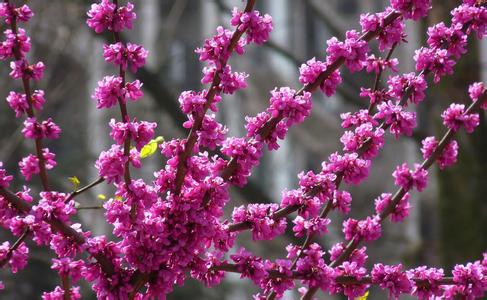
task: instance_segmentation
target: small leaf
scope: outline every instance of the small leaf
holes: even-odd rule
[[[366,291],[365,294],[359,297],[355,298],[355,300],[366,300],[369,295],[369,291]]]
[[[140,152],[140,157],[142,158],[146,158],[153,155],[157,150],[158,143],[159,144],[164,142],[164,138],[161,136],[159,136],[155,139],[153,139],[150,141],[144,146],[143,147]]]
[[[123,198],[120,196],[115,196],[114,199],[119,201],[123,201]]]
[[[78,190],[79,186],[80,186],[80,182],[78,178],[75,176],[71,177],[68,178],[68,179],[73,185],[73,187],[74,191]]]
[[[106,196],[104,194],[100,194],[97,196],[99,200],[106,200]]]

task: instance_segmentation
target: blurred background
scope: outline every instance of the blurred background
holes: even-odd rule
[[[34,87],[46,90],[47,102],[41,118],[52,117],[63,130],[60,140],[45,143],[57,156],[58,166],[49,173],[51,184],[60,191],[72,191],[68,177],[77,176],[84,185],[98,178],[94,163],[101,151],[110,147],[108,120],[119,117],[118,110],[97,110],[91,96],[98,79],[115,72],[114,67],[103,62],[102,45],[111,40],[110,36],[96,35],[84,24],[90,1],[76,0],[51,0],[46,1],[27,1],[36,14],[26,28],[33,41],[30,61],[42,59],[47,66],[45,78]],[[429,186],[425,192],[412,194],[413,207],[409,218],[402,224],[386,224],[384,236],[369,246],[369,263],[404,263],[408,268],[420,265],[442,266],[449,270],[454,263],[478,259],[487,247],[487,127],[484,113],[479,129],[472,135],[459,134],[460,152],[459,162],[455,166],[440,173],[435,167],[431,169]],[[359,28],[358,21],[360,13],[381,11],[389,1],[377,0],[257,0],[256,8],[273,16],[274,26],[270,41],[263,46],[248,45],[246,54],[232,59],[230,63],[235,70],[248,72],[248,88],[222,100],[218,117],[229,129],[229,135],[244,136],[244,115],[254,115],[267,107],[270,89],[287,85],[299,89],[298,66],[311,57],[324,60],[327,39],[333,36],[342,39],[346,30]],[[134,31],[123,33],[130,41],[143,44],[150,52],[149,63],[134,76],[144,82],[145,99],[129,106],[130,115],[139,119],[159,122],[156,134],[167,138],[186,137],[187,131],[180,126],[184,120],[177,101],[179,93],[185,90],[199,90],[203,88],[200,82],[202,65],[194,52],[220,23],[228,28],[230,7],[243,7],[246,3],[236,0],[133,0],[138,16]],[[250,203],[279,202],[282,189],[295,189],[299,171],[318,170],[330,153],[341,150],[340,113],[367,107],[367,101],[359,97],[360,87],[372,87],[374,78],[363,72],[351,75],[342,69],[343,81],[335,96],[329,98],[319,93],[313,94],[313,114],[302,124],[292,129],[278,151],[266,153],[245,189],[232,189],[232,201],[227,209],[230,215],[234,206]],[[383,192],[394,192],[392,173],[397,164],[421,161],[420,142],[424,136],[444,134],[439,114],[453,101],[464,102],[467,98],[467,84],[486,79],[487,43],[471,39],[469,45],[469,54],[461,59],[453,76],[444,78],[440,84],[430,84],[426,100],[417,109],[419,124],[413,136],[396,140],[388,134],[384,150],[375,161],[370,178],[360,187],[344,186],[354,197],[352,217],[359,218],[373,213],[373,200]],[[51,291],[58,283],[58,277],[50,268],[51,251],[32,245],[28,268],[15,275],[0,270],[0,280],[4,281],[6,289],[0,292],[0,299],[39,299],[42,291]],[[32,141],[23,139],[21,132],[23,119],[16,119],[4,100],[0,107],[0,159],[15,178],[15,189],[25,184],[18,170],[18,161],[34,150]],[[425,44],[425,30],[430,25],[449,18],[449,11],[461,1],[435,0],[429,17],[421,22],[407,24],[407,43],[400,44],[393,56],[400,60],[400,72],[414,71],[413,51]],[[220,287],[206,290],[200,283],[189,280],[183,288],[177,288],[167,299],[249,299],[256,290],[250,282],[230,273]],[[238,243],[266,258],[276,258],[285,256],[285,245],[299,241],[289,233],[273,241],[252,243],[249,233],[240,234]],[[96,234],[110,235],[111,229],[105,222],[102,209],[79,210],[78,221]],[[110,196],[113,192],[105,183],[77,198],[81,206],[101,206],[100,193]],[[332,213],[333,227],[319,242],[328,247],[343,239],[341,231],[342,216]],[[20,86],[8,77],[9,66],[3,61],[0,70],[0,98],[5,99],[10,90],[19,90]],[[164,161],[158,154],[145,161],[143,170],[135,175],[150,181],[154,171],[162,167]],[[82,281],[83,299],[94,299],[93,294],[86,283]],[[382,291],[372,290],[369,299],[385,299],[387,294]],[[1,231],[0,241],[13,240],[11,234]],[[35,192],[39,191],[39,183],[37,177],[29,185]],[[289,292],[287,299],[295,299],[297,295]]]

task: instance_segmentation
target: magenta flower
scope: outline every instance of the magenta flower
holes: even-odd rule
[[[467,114],[465,112],[465,105],[461,104],[457,104],[453,103],[443,112],[441,116],[443,119],[443,124],[448,128],[454,131],[458,131],[462,125],[468,133],[472,133],[479,124],[480,120],[479,119],[479,114],[475,113]]]
[[[98,4],[92,4],[91,9],[87,12],[88,18],[87,23],[89,27],[93,29],[96,33],[100,33],[106,30],[117,32],[120,32],[125,29],[132,29],[132,24],[136,17],[136,15],[133,11],[134,7],[132,3],[128,2],[126,6],[117,7],[115,4],[110,2],[110,0],[103,0]]]
[[[417,20],[423,17],[427,16],[428,12],[431,8],[431,0],[391,0],[391,4],[392,8],[401,12],[404,18],[409,19]]]
[[[389,78],[388,82],[390,94],[400,101],[406,94],[406,91],[411,90],[408,100],[415,104],[419,104],[425,97],[425,91],[427,87],[427,83],[423,75],[416,76],[416,73],[406,73],[408,74],[394,76]]]
[[[410,279],[416,278],[415,279],[424,280],[429,284],[425,285],[421,285],[417,284],[412,280],[413,286],[412,294],[417,296],[421,300],[428,300],[434,297],[438,297],[442,296],[443,292],[440,286],[439,281],[444,277],[443,269],[429,268],[423,266],[407,271],[407,274]]]
[[[4,60],[8,58],[14,58],[14,48],[17,48],[21,57],[24,57],[27,52],[31,49],[30,38],[26,34],[25,30],[19,27],[16,35],[9,29],[4,32],[6,39],[0,45],[0,60]]]
[[[352,72],[360,71],[363,67],[363,63],[367,60],[367,53],[369,49],[367,42],[359,39],[360,34],[354,30],[346,31],[346,38],[344,42],[340,42],[335,36],[327,41],[328,48],[327,46],[326,52],[328,53],[327,62],[331,63],[336,61],[341,58],[345,59],[345,64],[349,69]]]
[[[381,226],[379,216],[373,217],[368,217],[364,220],[359,221],[351,218],[343,222],[343,231],[345,235],[345,240],[350,240],[356,237],[363,240],[368,241],[372,241],[378,239],[381,235]]]
[[[395,135],[396,139],[401,135],[411,136],[414,128],[416,127],[416,112],[411,112],[405,111],[404,107],[400,105],[394,105],[391,100],[380,104],[377,106],[378,112],[374,116],[375,119],[383,119],[385,123],[390,126],[389,131]]]
[[[403,197],[392,209],[390,216],[392,222],[401,222],[409,215],[409,211],[411,207],[409,200],[410,196],[407,192]],[[375,210],[377,214],[383,213],[392,203],[392,194],[388,193],[382,193],[381,196],[375,199]]]
[[[410,170],[405,162],[396,168],[392,175],[395,179],[395,184],[400,187],[407,191],[408,191],[414,187],[420,192],[426,188],[428,177],[428,171],[422,168],[420,164],[415,164],[415,170]]]
[[[405,272],[402,271],[402,264],[395,266],[384,265],[380,263],[379,264],[375,264],[371,272],[372,281],[378,284],[383,289],[388,289],[390,299],[399,299],[400,294],[409,294],[412,289],[412,283]]]
[[[13,176],[7,174],[6,170],[2,168],[4,163],[0,162],[0,188],[7,188],[9,185],[13,178]]]
[[[440,81],[440,77],[448,74],[449,75],[453,74],[453,66],[457,63],[451,57],[450,53],[445,49],[432,49],[423,47],[415,51],[414,59],[416,62],[416,71],[421,71],[428,70],[432,72],[434,76],[434,82],[437,83]]]
[[[141,46],[136,44],[128,43],[124,45],[120,42],[108,45],[104,45],[104,57],[107,62],[111,62],[122,67],[123,71],[127,69],[129,64],[132,72],[136,72],[138,68],[140,68],[144,66],[148,55],[148,51]]]
[[[40,173],[39,161],[37,157],[31,154],[24,158],[19,162],[19,166],[22,176],[28,181],[30,181],[33,175]],[[43,155],[45,162],[45,166],[47,170],[53,169],[57,164],[55,160],[55,154],[50,152],[47,148],[43,148]]]
[[[45,67],[42,61],[32,65],[28,65],[27,60],[19,60],[17,61],[13,61],[9,64],[12,70],[9,74],[12,78],[17,79],[23,79],[21,78],[38,80],[42,79]]]
[[[272,19],[270,15],[266,14],[261,16],[259,12],[255,10],[251,12],[241,12],[235,7],[232,12],[231,24],[234,26],[238,26],[237,30],[246,32],[246,38],[245,40],[247,44],[253,42],[259,45],[263,44],[269,39],[269,35],[273,28]]]
[[[458,143],[453,139],[452,141],[448,143],[442,152],[437,155],[436,160],[438,164],[440,169],[442,170],[456,163],[458,154],[458,150],[459,148]],[[434,137],[426,137],[422,142],[422,146],[421,151],[423,154],[423,158],[425,159],[429,158],[436,149],[439,143]]]
[[[283,234],[286,228],[287,223],[285,218],[274,220],[272,217],[273,213],[279,209],[279,204],[251,204],[246,207],[242,206],[234,208],[232,216],[234,222],[249,222],[252,226],[252,236],[253,240],[270,240],[279,235]]]
[[[315,82],[320,74],[328,69],[328,64],[324,62],[319,61],[314,58],[309,60],[299,68],[300,75],[299,79],[302,84],[311,84]],[[329,97],[335,94],[337,86],[342,82],[339,70],[335,70],[331,75],[326,78],[320,85],[321,90],[325,95]]]

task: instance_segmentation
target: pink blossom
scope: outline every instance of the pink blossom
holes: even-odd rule
[[[112,76],[104,76],[103,80],[99,81],[92,98],[97,101],[97,108],[109,108],[117,104],[119,99],[123,99],[122,81],[122,77]]]
[[[238,250],[236,254],[230,256],[232,260],[236,263],[237,269],[241,274],[240,278],[250,278],[254,283],[259,284],[260,280],[267,276],[267,271],[265,267],[264,263],[261,258],[254,256],[243,247]]]
[[[479,101],[479,99],[484,102],[481,104],[481,108],[485,110],[487,109],[487,101],[482,96],[484,95],[485,91],[485,87],[483,82],[475,82],[469,86],[469,95],[473,102]]]
[[[334,271],[332,268],[328,267],[323,258],[324,253],[319,245],[315,243],[313,243],[304,251],[304,255],[298,259],[296,266],[296,271],[300,274],[302,274],[302,283],[307,286],[320,288],[321,290],[326,291],[328,290],[333,281],[336,276]]]
[[[129,43],[125,45],[120,42],[117,43],[108,45],[104,45],[104,57],[107,62],[112,62],[117,65],[121,66],[123,70],[126,70],[130,62],[131,71],[136,72],[138,68],[140,68],[144,66],[149,52],[140,45]]]
[[[391,0],[391,4],[392,8],[401,12],[404,18],[409,19],[417,20],[423,17],[427,16],[428,12],[431,8],[431,0]]]
[[[265,42],[269,39],[269,35],[273,28],[272,19],[270,15],[266,14],[261,16],[259,12],[255,10],[251,12],[241,12],[235,7],[232,12],[232,16],[231,23],[234,26],[238,26],[237,29],[242,32],[245,31],[246,33],[246,44],[253,42],[259,45],[263,44]]]
[[[327,62],[334,62],[341,58],[345,59],[345,64],[349,69],[352,72],[360,71],[363,67],[363,63],[367,58],[367,53],[369,49],[366,41],[360,39],[359,33],[353,30],[346,32],[346,38],[345,42],[340,42],[336,37],[330,38],[327,42],[328,47],[326,51],[328,55]]]
[[[475,113],[466,114],[465,109],[465,105],[453,103],[442,113],[441,117],[443,118],[443,123],[447,128],[452,130],[457,131],[463,126],[468,133],[472,133],[479,124],[480,120],[479,119],[479,114]]]
[[[448,74],[449,75],[453,74],[453,67],[456,63],[451,57],[446,49],[433,49],[423,47],[415,51],[414,59],[416,62],[416,71],[422,71],[427,70],[432,72],[434,76],[434,82],[437,83],[440,81],[440,77]]]
[[[273,217],[273,213],[278,210],[279,206],[278,204],[251,204],[246,207],[242,206],[234,208],[232,216],[234,222],[249,222],[252,226],[252,236],[253,240],[270,240],[279,235],[283,234],[286,227],[287,223],[285,218],[274,220]]]
[[[383,289],[389,289],[389,297],[392,299],[399,299],[400,294],[409,294],[412,289],[412,283],[405,272],[401,270],[403,269],[401,264],[394,266],[384,265],[380,263],[379,264],[375,264],[371,272],[372,281],[378,284]]]
[[[427,85],[426,81],[423,74],[416,76],[416,73],[408,73],[403,75],[390,77],[388,81],[388,85],[390,86],[390,94],[400,100],[407,94],[407,91],[411,91],[408,100],[415,104],[420,103],[425,97],[425,92]]]
[[[8,265],[13,273],[17,273],[18,271],[23,269],[27,264],[29,249],[23,241],[14,251],[13,250],[9,258],[7,255],[11,246],[9,242],[5,242],[0,245],[0,263],[7,259]]]
[[[300,207],[299,215],[306,217],[316,217],[319,213],[320,208],[322,203],[318,198],[314,197],[310,199],[305,196],[302,190],[291,190],[289,191],[283,191],[282,194],[281,207],[284,208],[290,206],[296,206]]]
[[[481,39],[486,35],[487,29],[487,9],[483,6],[477,6],[472,3],[465,3],[452,10],[451,14],[452,16],[452,23],[456,26],[462,27],[468,25],[465,31],[469,34],[473,29],[477,34],[477,38]]]
[[[442,170],[456,163],[458,154],[458,150],[459,148],[458,144],[455,140],[451,140],[445,147],[442,152],[436,155],[436,161],[438,164],[440,169]],[[422,146],[421,150],[424,159],[428,159],[432,155],[436,149],[439,143],[434,137],[426,137],[422,142]]]
[[[278,139],[284,139],[285,136],[288,130],[288,126],[283,122],[279,122],[274,129],[269,133],[264,140],[259,134],[259,130],[271,119],[271,115],[266,112],[262,112],[253,117],[245,116],[246,123],[245,127],[247,131],[247,138],[254,138],[267,144],[269,150],[275,150],[279,149]]]
[[[350,152],[358,151],[360,148],[365,147],[366,150],[363,152],[362,157],[366,159],[370,159],[376,157],[384,144],[384,130],[380,128],[374,129],[373,125],[369,123],[364,123],[356,128],[354,132],[352,131],[347,131],[341,136],[340,140],[344,146],[342,150]]]
[[[371,163],[370,160],[366,160],[359,158],[357,153],[348,153],[341,155],[334,153],[329,156],[329,163],[323,163],[323,169],[333,172],[336,174],[342,174],[345,182],[349,184],[358,184],[368,176]]]
[[[368,73],[375,72],[376,74],[384,70],[389,69],[393,72],[398,72],[398,68],[397,67],[399,63],[398,59],[396,58],[391,58],[387,60],[382,59],[384,58],[377,57],[373,54],[372,54],[367,57],[367,59],[364,63],[365,68]]]
[[[15,57],[15,49],[18,49],[20,56],[24,57],[27,52],[31,49],[30,38],[26,34],[25,30],[19,27],[16,35],[9,29],[4,32],[6,39],[0,45],[0,60],[2,60]]]
[[[331,293],[334,294],[342,293],[350,299],[354,299],[363,295],[364,295],[369,286],[368,284],[344,284],[334,283],[331,289]],[[346,261],[340,266],[335,269],[335,276],[344,276],[352,278],[359,281],[367,274],[367,270],[355,262],[350,262]]]
[[[154,130],[157,124],[153,122],[149,122],[145,121],[137,122],[135,118],[133,122],[126,123],[124,122],[115,122],[115,119],[111,119],[109,124],[112,129],[110,135],[115,141],[119,145],[123,145],[125,141],[128,137],[135,142],[136,149],[140,151],[154,136]]]
[[[21,79],[21,78],[38,80],[42,79],[45,67],[43,62],[39,62],[30,66],[26,60],[19,60],[10,62],[10,66],[12,70],[9,74],[12,78],[17,79]]]
[[[132,24],[136,17],[136,15],[133,11],[134,7],[132,3],[128,2],[126,6],[122,6],[118,7],[109,0],[103,0],[98,4],[92,4],[91,9],[87,12],[88,18],[87,23],[89,27],[93,29],[96,33],[100,33],[106,30],[117,32],[120,32],[125,29],[132,29]]]
[[[65,290],[59,286],[56,286],[54,290],[55,291],[48,292],[44,292],[42,295],[42,299],[45,300],[61,300],[65,299]],[[76,300],[81,299],[80,288],[79,286],[75,286],[70,288],[68,296],[70,300]]]
[[[327,218],[322,218],[318,217],[307,220],[300,216],[297,216],[293,221],[294,224],[293,231],[297,237],[302,237],[306,235],[320,235],[328,233],[328,226],[331,222],[331,220]]]
[[[439,23],[428,28],[428,44],[431,48],[435,49],[439,49],[443,48],[447,50],[448,54],[453,56],[458,59],[467,52],[466,48],[467,44],[467,36],[462,30],[462,25],[455,25],[448,27],[442,22]]]
[[[409,202],[410,195],[407,192],[398,203],[394,207],[390,207],[392,204],[392,194],[388,193],[382,193],[381,196],[375,199],[375,210],[378,215],[381,214],[388,209],[391,209],[390,216],[392,222],[402,222],[409,214],[411,206]]]
[[[4,163],[0,162],[0,188],[7,188],[9,185],[13,178],[13,176],[7,174],[6,170],[2,168]]]
[[[37,157],[31,154],[28,155],[28,156],[22,159],[19,163],[19,167],[22,175],[27,181],[31,180],[33,174],[39,174],[40,172],[39,161]],[[55,154],[50,152],[47,148],[43,148],[43,155],[46,169],[49,170],[54,168],[57,164],[55,160]]]
[[[296,91],[287,87],[282,87],[282,88],[271,91],[270,105],[267,110],[273,118],[277,118],[279,116],[286,119],[286,125],[290,126],[293,124],[298,124],[304,121],[304,119],[310,115],[312,106],[311,95],[308,91],[301,95],[296,95]]]
[[[347,214],[350,212],[351,208],[352,197],[350,193],[346,191],[340,191],[336,190],[333,195],[332,201],[334,209],[338,209],[341,213]]]
[[[71,258],[65,257],[63,258],[55,259],[51,260],[53,261],[51,268],[57,271],[59,275],[64,276],[69,276],[70,278],[73,282],[77,282],[81,277],[81,273],[83,270],[84,266],[84,262],[81,260],[72,260]]]
[[[381,235],[381,229],[380,218],[377,216],[373,217],[368,217],[364,220],[359,221],[351,218],[343,222],[343,231],[345,235],[345,240],[351,240],[355,237],[362,239],[366,241],[372,241],[378,239]]]
[[[309,60],[299,68],[300,75],[299,79],[301,83],[306,85],[314,83],[318,78],[320,74],[324,72],[328,68],[328,64],[324,62],[319,61],[314,58]],[[337,86],[342,82],[339,70],[335,70],[324,80],[320,84],[320,89],[325,95],[329,97],[335,94]]]
[[[220,84],[220,88],[224,94],[232,94],[239,89],[243,89],[247,87],[247,83],[245,81],[248,76],[246,73],[232,72],[230,65],[226,65],[223,70],[219,74],[221,83]]]
[[[401,18],[397,18],[392,21],[388,26],[384,26],[384,21],[385,17],[389,15],[393,10],[392,8],[388,7],[385,11],[375,14],[362,14],[360,17],[360,22],[363,32],[369,31],[374,32],[378,31],[379,50],[384,52],[384,50],[401,41],[405,35],[404,32],[404,24]]]
[[[259,164],[259,160],[262,155],[262,144],[258,142],[254,142],[248,141],[243,138],[236,138],[232,137],[226,139],[223,143],[221,151],[224,154],[236,160],[238,166],[236,172],[235,170],[230,179],[231,182],[238,186],[243,186],[247,181],[247,177],[249,177],[251,172],[252,167]]]
[[[200,61],[207,61],[212,62],[219,70],[223,66],[222,63],[226,63],[230,55],[229,48],[228,50],[233,33],[229,30],[224,29],[223,27],[219,26],[217,29],[217,34],[210,39],[205,40],[205,42],[202,48],[198,48],[194,51],[199,54]],[[245,43],[243,40],[239,40],[235,47],[235,51],[239,54],[244,54],[244,49],[243,47]]]
[[[221,145],[225,139],[225,136],[228,131],[226,127],[215,120],[215,114],[210,114],[208,115],[204,115],[202,123],[200,128],[197,132],[199,145],[207,148],[213,151],[216,147]],[[192,117],[193,116],[189,116],[189,120],[184,123],[183,127],[190,129],[193,125],[194,121]]]
[[[407,191],[408,191],[414,187],[420,192],[424,190],[426,187],[428,179],[428,171],[422,168],[420,164],[415,164],[415,169],[411,171],[408,167],[406,163],[396,167],[393,173],[393,177],[395,178],[395,184],[400,187]]]
[[[51,118],[49,118],[41,123],[38,123],[35,118],[27,118],[24,122],[24,127],[22,131],[23,135],[27,138],[36,139],[40,139],[44,138],[51,139],[58,139],[60,135],[61,131],[60,127],[53,122]]]
[[[366,253],[366,246],[359,248],[353,250],[349,256],[346,261],[353,262],[357,264],[357,266],[363,267],[368,257]],[[332,246],[330,250],[328,251],[330,255],[330,261],[335,261],[342,255],[345,250],[346,246],[343,242],[336,244]]]
[[[416,127],[416,112],[411,112],[405,111],[403,106],[393,104],[391,100],[380,104],[377,106],[378,112],[374,116],[375,119],[384,119],[384,121],[389,127],[390,132],[394,134],[397,139],[400,135],[404,135],[411,136],[414,128]]]
[[[72,200],[66,202],[67,198],[67,194],[56,192],[41,192],[40,195],[41,199],[39,200],[38,204],[33,207],[32,211],[37,220],[46,220],[55,219],[59,220],[63,222],[69,222],[69,216],[73,215],[77,212],[74,208],[74,201]]]
[[[342,128],[349,128],[355,126],[359,126],[363,124],[368,123],[372,124],[372,125],[377,127],[378,123],[368,112],[368,110],[364,109],[355,113],[351,113],[349,112],[340,114],[340,118],[343,120],[341,124]]]
[[[417,296],[421,300],[428,300],[434,297],[438,297],[442,296],[443,292],[440,286],[440,280],[444,278],[443,269],[429,268],[422,266],[411,270],[407,270],[407,276],[411,279],[417,279],[426,281],[429,285],[420,285],[411,280],[413,284],[412,294]]]
[[[270,275],[260,282],[260,287],[263,289],[264,293],[269,294],[271,291],[275,293],[277,298],[281,298],[285,291],[292,289],[295,285],[293,280],[289,278],[272,278]],[[268,268],[278,272],[281,274],[285,274],[286,276],[291,277],[292,273],[292,261],[285,259],[277,259],[274,263],[270,263]]]
[[[124,156],[123,150],[120,146],[116,145],[112,145],[110,149],[106,151],[102,151],[98,160],[96,161],[95,166],[98,170],[100,175],[104,178],[110,183],[112,182],[119,183],[123,176],[124,172],[124,165],[128,159],[135,167],[140,167],[140,162],[136,153],[130,152],[130,158]]]
[[[22,22],[26,22],[34,15],[31,9],[26,5],[25,4],[20,7],[16,8],[11,4],[4,2],[6,3],[0,3],[0,18],[5,18],[5,23],[7,24],[11,24],[14,17],[17,20]]]
[[[456,295],[462,296],[468,299],[480,298],[484,296],[485,291],[487,287],[485,276],[485,272],[482,266],[479,261],[473,263],[469,263],[465,265],[456,265],[452,271],[453,277],[454,282],[457,283]]]

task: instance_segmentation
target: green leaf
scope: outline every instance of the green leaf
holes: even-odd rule
[[[366,291],[365,294],[359,297],[355,298],[355,300],[366,300],[369,295],[369,291]]]
[[[146,158],[153,155],[157,150],[159,144],[164,142],[164,138],[161,136],[156,137],[158,138],[153,139],[150,141],[144,146],[143,147],[140,152],[140,157],[142,158]]]
[[[73,185],[73,189],[74,191],[78,190],[78,189],[80,185],[80,180],[75,176],[71,177],[68,178],[68,179]]]
[[[100,194],[96,197],[98,197],[98,199],[103,201],[106,200],[106,196],[104,194]]]

